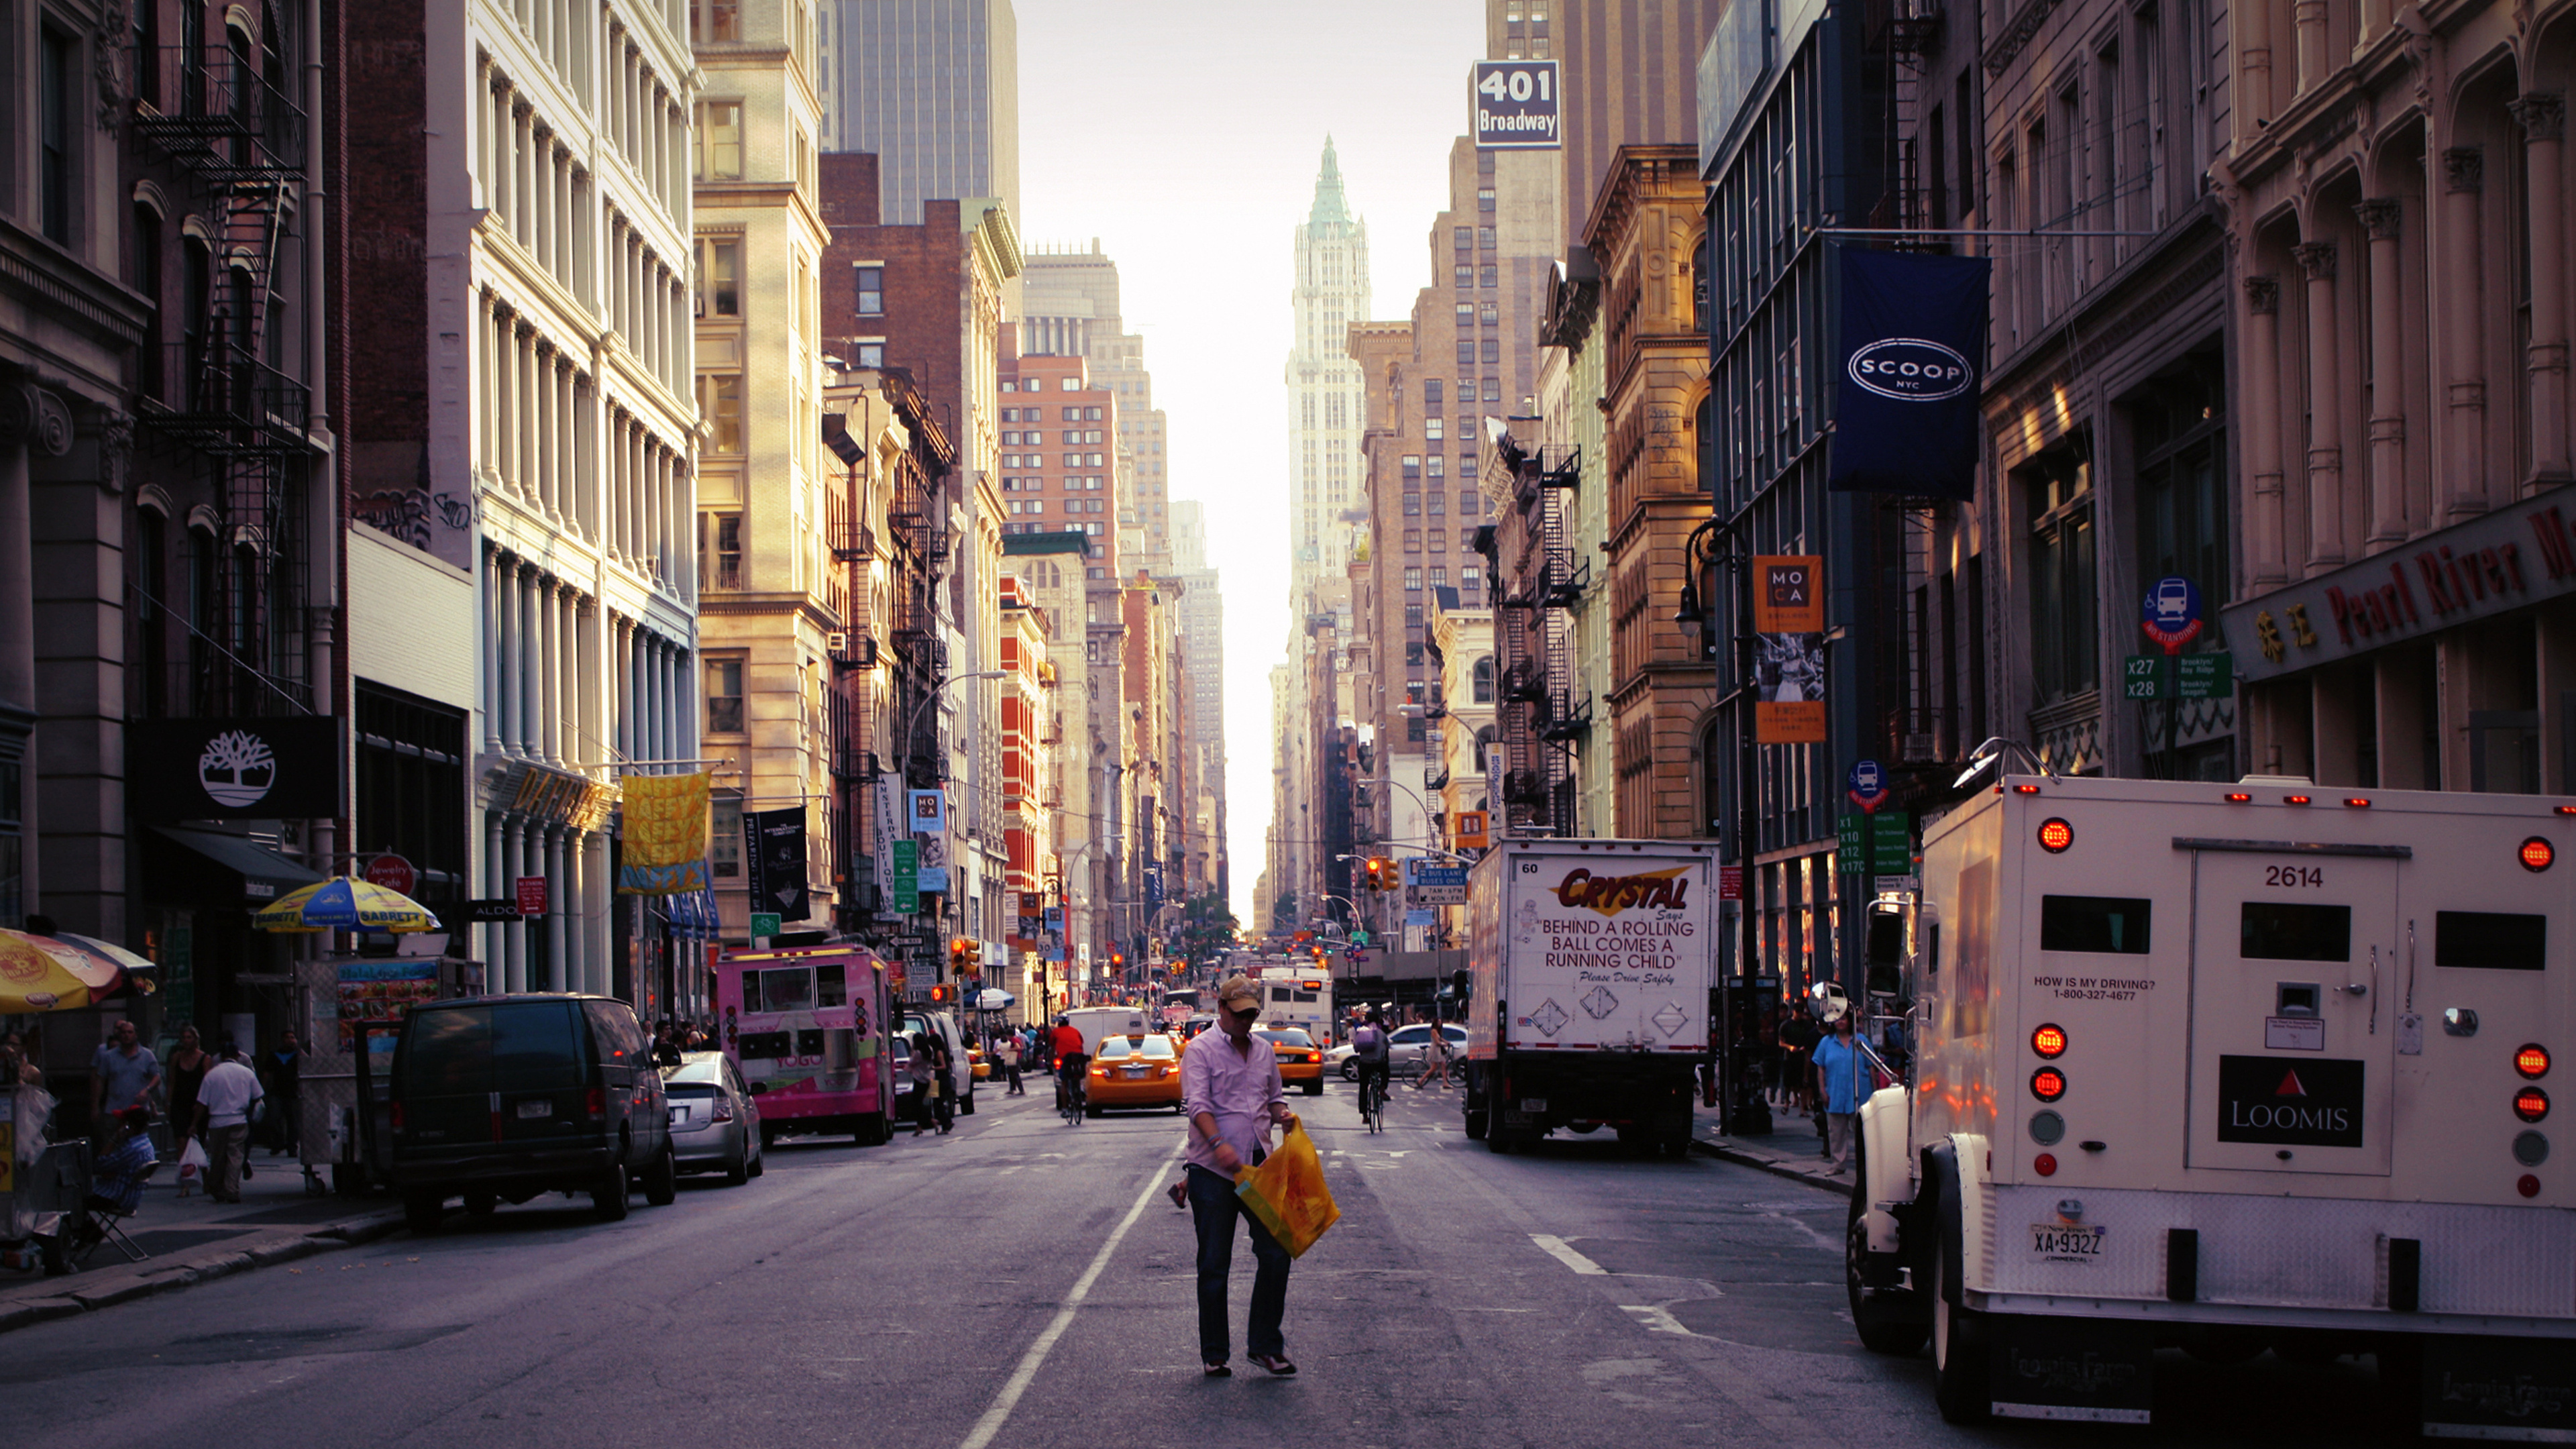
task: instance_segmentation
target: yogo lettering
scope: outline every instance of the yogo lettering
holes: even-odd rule
[[[1587,868],[1568,872],[1555,891],[1559,904],[1568,908],[1588,908],[1608,917],[1635,906],[1651,909],[1679,909],[1685,905],[1686,867],[1674,867],[1663,870],[1622,877],[1595,877]]]
[[[1942,343],[1919,338],[1887,338],[1854,351],[1847,366],[1854,383],[1870,392],[1896,400],[1926,402],[1950,399],[1967,391],[1973,382],[1973,372],[1965,356]]]

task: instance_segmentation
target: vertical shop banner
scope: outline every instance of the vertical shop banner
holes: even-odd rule
[[[803,921],[811,915],[807,865],[806,811],[801,805],[777,810],[743,812],[744,848],[751,911],[777,913],[783,921]]]
[[[622,780],[621,845],[618,893],[667,896],[703,889],[709,884],[709,859],[712,828],[711,776],[709,772],[662,776],[628,776]]]
[[[899,776],[890,772],[878,777],[872,824],[882,905],[880,915],[899,914],[895,901],[898,893],[895,854],[898,838],[910,843],[904,832],[908,801]],[[902,892],[914,890],[913,865],[907,864],[902,875]]]
[[[1825,687],[1823,560],[1820,556],[1757,556],[1754,561],[1753,623],[1756,636],[1756,741],[1761,744],[1824,743],[1828,738]]]
[[[1981,373],[1986,350],[1990,259],[1876,251],[1841,246],[1841,368],[1828,481],[1831,489],[1963,500],[1973,499]]]
[[[948,847],[948,808],[944,791],[937,789],[909,790],[909,829],[917,845],[918,855],[915,887],[920,893],[945,894],[949,892]]]

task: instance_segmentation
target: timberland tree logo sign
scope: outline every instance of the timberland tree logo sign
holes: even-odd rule
[[[2364,1064],[2357,1060],[2320,1059],[2291,1061],[2278,1057],[2221,1056],[2220,1064],[2218,1140],[2232,1142],[2359,1148],[2363,1145]]]
[[[275,754],[261,737],[246,730],[230,730],[211,738],[196,764],[199,781],[209,797],[223,805],[237,809],[248,807],[266,795],[276,779]]]

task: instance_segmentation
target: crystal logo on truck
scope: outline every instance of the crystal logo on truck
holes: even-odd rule
[[[2363,1145],[2364,1062],[2332,1059],[2289,1061],[2276,1057],[2221,1056],[2218,1140],[2234,1142],[2359,1148]]]
[[[1568,908],[1589,908],[1606,917],[1615,916],[1628,908],[1677,909],[1685,906],[1686,867],[1677,867],[1622,877],[1596,877],[1587,868],[1569,871],[1554,892],[1560,904]]]

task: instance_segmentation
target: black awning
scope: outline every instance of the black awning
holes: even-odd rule
[[[150,899],[197,901],[212,905],[244,905],[257,909],[301,887],[323,881],[322,875],[248,837],[219,830],[155,826],[151,833],[179,848],[148,849],[145,853],[145,896]]]

